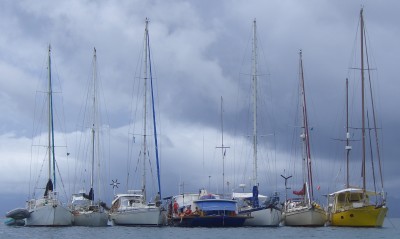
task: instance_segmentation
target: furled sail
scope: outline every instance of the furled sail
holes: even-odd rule
[[[83,197],[85,198],[92,201],[94,200],[94,192],[92,187],[89,192],[89,194],[85,194],[84,192]]]
[[[44,196],[46,196],[44,197],[48,196],[49,191],[53,191],[53,184],[51,179],[49,179],[46,185]]]
[[[297,191],[293,191],[293,194],[301,196],[299,195],[305,195],[306,187],[305,183],[304,185],[303,183],[303,188],[301,190]]]

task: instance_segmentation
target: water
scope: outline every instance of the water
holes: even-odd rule
[[[0,227],[0,239],[24,238],[39,239],[60,239],[64,238],[73,239],[86,239],[90,238],[103,239],[130,238],[146,238],[191,239],[210,239],[212,238],[225,239],[268,238],[280,238],[284,239],[303,238],[361,238],[365,239],[388,238],[400,238],[400,218],[386,218],[384,227],[380,228],[348,228],[330,227],[308,228],[288,227],[266,228],[252,228],[248,227],[242,228],[189,228],[167,227],[154,228],[152,227],[122,227],[118,226],[102,228],[74,227],[55,228],[37,227],[13,227],[7,226],[2,223]]]

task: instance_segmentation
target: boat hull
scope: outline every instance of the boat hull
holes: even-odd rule
[[[305,208],[301,208],[292,210],[285,212],[283,217],[284,219],[284,225],[287,226],[309,226],[311,227],[324,226],[327,220],[327,216],[325,211],[323,209],[319,208],[313,208],[303,207]]]
[[[241,216],[229,216],[217,215],[215,216],[191,216],[177,217],[173,218],[173,224],[174,226],[185,227],[239,227],[243,226],[245,221],[247,217]]]
[[[332,212],[329,217],[331,226],[355,227],[382,227],[388,208],[383,206],[378,208],[372,205],[366,206],[358,208],[354,208],[337,212]]]
[[[164,225],[166,220],[165,217],[165,213],[159,208],[141,208],[139,209],[135,209],[123,211],[117,211],[110,214],[110,219],[113,225],[134,226],[160,226]]]
[[[104,212],[84,211],[76,211],[72,214],[74,214],[74,218],[73,223],[74,226],[80,226],[99,227],[104,227],[108,225],[108,214]]]
[[[281,219],[282,215],[280,210],[278,210],[275,208],[261,208],[259,209],[255,209],[244,211],[239,212],[240,215],[247,215],[249,218],[244,222],[244,226],[263,227],[275,227],[279,226]]]
[[[25,219],[25,225],[28,226],[72,226],[72,215],[70,211],[66,207],[59,205],[50,204],[48,205],[40,206],[30,210],[30,217]]]

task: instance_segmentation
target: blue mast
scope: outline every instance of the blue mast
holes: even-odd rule
[[[159,159],[158,150],[157,131],[156,123],[155,110],[154,96],[153,89],[152,69],[151,66],[151,56],[150,51],[149,36],[148,31],[146,31],[147,37],[146,36],[148,49],[149,63],[150,82],[151,86],[151,93],[152,107],[153,121],[154,137],[155,145],[156,161],[157,171],[158,189],[160,197],[161,199],[161,191],[160,174]]]
[[[49,88],[49,126],[50,124],[49,129],[50,130],[49,134],[51,134],[51,144],[49,144],[49,152],[52,156],[52,160],[51,161],[53,168],[52,172],[53,174],[53,178],[54,190],[56,190],[56,183],[55,164],[55,156],[54,137],[54,129],[53,110],[53,104],[52,91],[51,72],[51,57],[50,55],[51,51],[51,47],[49,44],[48,61],[48,68]]]

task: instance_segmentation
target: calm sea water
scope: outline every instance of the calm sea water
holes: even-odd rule
[[[99,239],[136,238],[162,238],[179,239],[183,238],[192,239],[207,239],[216,238],[221,239],[226,238],[232,239],[263,238],[303,238],[361,238],[365,239],[390,238],[400,238],[400,219],[386,218],[384,227],[380,228],[344,228],[332,227],[310,228],[283,227],[271,228],[189,228],[167,227],[154,228],[144,227],[122,227],[118,226],[102,228],[72,227],[58,228],[48,228],[36,227],[32,228],[24,227],[13,227],[7,226],[2,223],[0,227],[0,239],[24,238],[39,239],[45,238],[58,239],[66,238],[71,239],[83,239],[94,238]]]

